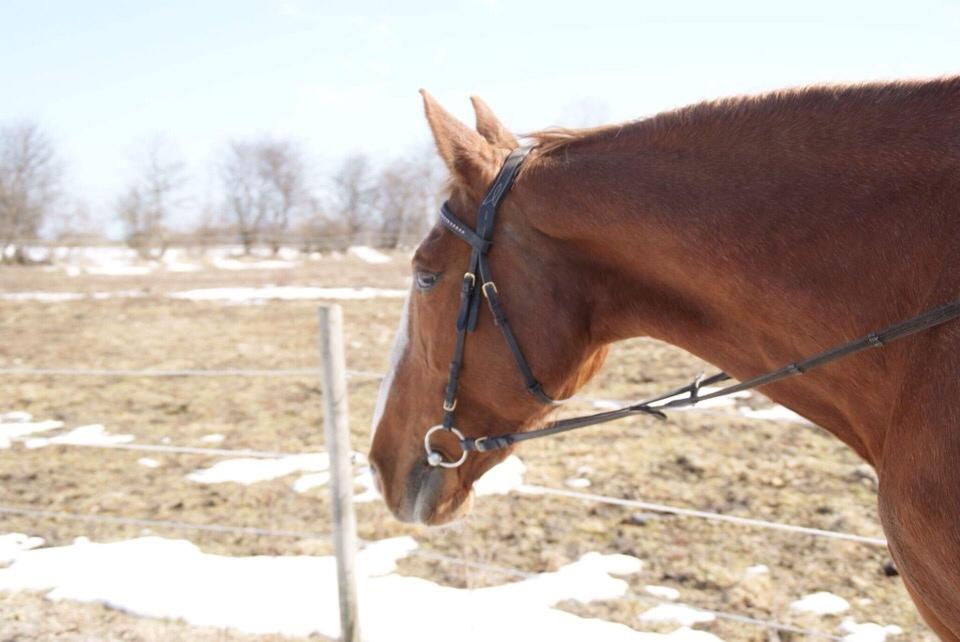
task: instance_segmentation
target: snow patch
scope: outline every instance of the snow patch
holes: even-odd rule
[[[137,463],[142,466],[152,469],[158,468],[160,466],[160,462],[154,459],[145,457],[138,459]]]
[[[492,468],[474,483],[473,489],[475,494],[479,496],[485,495],[506,494],[515,490],[523,484],[523,478],[526,468],[521,459],[514,455],[510,455],[502,462]]]
[[[52,303],[85,300],[98,300],[142,298],[146,296],[145,292],[138,290],[118,290],[89,293],[75,292],[55,292],[33,291],[0,293],[0,300],[16,302],[34,301]]]
[[[31,537],[21,533],[9,533],[0,535],[0,564],[6,564],[15,560],[24,551],[40,547],[44,544],[44,540],[39,537]]]
[[[26,435],[61,428],[64,422],[52,420],[34,422],[32,416],[28,413],[20,411],[14,411],[0,415],[0,449],[6,449],[10,448],[14,440]]]
[[[111,543],[78,542],[73,545],[20,552],[10,567],[0,570],[0,590],[47,590],[49,599],[99,603],[144,617],[182,619],[193,625],[229,628],[255,634],[340,636],[334,557],[283,556],[231,557],[207,554],[188,541],[149,537]],[[547,639],[564,642],[598,639],[613,642],[719,642],[719,637],[683,627],[669,634],[645,633],[620,624],[575,615],[552,607],[558,602],[571,599],[583,602],[621,597],[628,591],[628,583],[610,574],[639,566],[639,560],[628,556],[591,553],[557,571],[498,586],[473,589],[449,588],[424,579],[396,574],[396,562],[418,547],[412,538],[404,537],[376,541],[357,553],[357,575],[362,608],[360,626],[368,642],[414,639],[424,642],[448,642],[452,630],[460,642],[485,642],[491,639]],[[498,617],[473,619],[470,627],[463,627],[463,613],[494,612]]]
[[[326,453],[311,454],[293,455],[277,458],[242,458],[222,460],[207,468],[195,470],[187,475],[187,479],[198,483],[211,484],[231,482],[247,485],[279,478],[297,472],[329,470],[329,459]]]
[[[347,253],[367,263],[374,264],[381,264],[389,262],[391,259],[387,256],[379,251],[367,246],[354,246],[347,249]]]
[[[652,585],[646,585],[643,590],[650,595],[663,599],[670,600],[675,600],[679,598],[680,594],[678,590],[671,587]]]
[[[822,591],[807,595],[799,600],[790,603],[790,608],[797,611],[813,613],[819,615],[829,615],[841,613],[849,610],[850,606],[849,602],[843,598],[828,592]]]
[[[258,287],[234,287],[197,289],[175,292],[168,295],[170,298],[203,302],[208,301],[224,302],[236,304],[255,303],[271,300],[363,300],[383,298],[401,298],[407,295],[407,290],[366,287],[352,288],[348,287],[338,288],[331,288],[307,286],[272,286]]]
[[[291,485],[293,491],[303,493],[328,484],[330,480],[328,453],[314,453],[271,458],[239,458],[222,460],[209,467],[196,470],[186,475],[188,480],[198,483],[213,484],[230,482],[245,485],[274,480],[295,473],[307,473],[297,478]],[[355,503],[369,502],[381,498],[376,491],[372,475],[368,467],[362,467],[354,478],[354,484],[360,486],[362,490],[354,498]],[[364,462],[361,453],[354,453],[355,461]]]
[[[218,269],[235,271],[242,270],[273,269],[288,269],[296,267],[299,263],[288,260],[266,259],[241,260],[236,258],[220,257],[215,257],[212,262],[213,266]]]
[[[5,423],[17,423],[28,422],[32,420],[32,415],[24,411],[12,411],[6,413],[0,414],[0,424]]]
[[[804,424],[810,424],[810,421],[798,414],[780,405],[776,405],[771,407],[759,409],[754,409],[747,407],[740,408],[741,414],[748,418],[782,422]]]
[[[134,436],[129,434],[122,434],[116,435],[109,433],[102,424],[93,424],[78,427],[66,433],[50,438],[35,438],[29,439],[24,442],[25,447],[32,449],[45,447],[51,444],[76,445],[107,445],[134,442]]]
[[[329,472],[325,471],[305,475],[299,478],[293,483],[292,488],[295,492],[302,493],[317,487],[324,486],[330,481],[331,476]]]
[[[153,266],[149,265],[138,265],[115,263],[113,264],[105,264],[98,266],[92,266],[85,269],[88,274],[104,276],[139,276],[151,274],[154,270]]]
[[[639,616],[641,621],[650,622],[674,622],[688,627],[698,623],[710,622],[714,620],[715,616],[710,612],[704,611],[682,604],[660,604],[645,612]]]
[[[887,625],[885,626],[870,622],[866,623],[858,623],[852,618],[847,617],[843,620],[839,627],[840,631],[846,634],[842,639],[845,642],[884,642],[888,636],[898,635],[903,633],[902,627],[894,625]]]
[[[204,443],[220,443],[224,441],[225,437],[223,434],[215,433],[213,434],[209,434],[202,437],[201,440]]]
[[[591,482],[589,479],[581,477],[572,477],[564,481],[565,485],[571,488],[587,488],[591,486]]]

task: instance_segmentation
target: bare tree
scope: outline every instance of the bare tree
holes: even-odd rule
[[[225,195],[225,208],[234,219],[245,253],[249,254],[253,246],[262,240],[266,240],[275,254],[277,252],[294,215],[307,203],[308,196],[305,161],[299,147],[294,142],[265,140],[254,142],[235,142],[230,144],[220,172]]]
[[[34,123],[27,122],[0,128],[0,261],[26,262],[25,242],[37,239],[43,226],[56,204],[59,197],[62,174],[62,166],[57,158],[53,144],[44,132]]]
[[[380,222],[381,245],[392,248],[413,237],[419,236],[426,232],[433,220],[438,203],[438,196],[443,174],[432,149],[427,153],[421,151],[406,157],[395,160],[383,169],[377,182],[375,200]]]
[[[349,245],[349,235],[346,225],[342,219],[331,213],[323,199],[312,195],[308,200],[296,228],[296,234],[300,241],[302,251],[307,253],[317,251],[333,249],[343,249]]]
[[[46,234],[60,245],[74,246],[99,243],[105,240],[101,227],[94,218],[89,207],[86,202],[79,200],[68,207],[61,210],[64,214],[59,216],[52,227],[48,227]]]
[[[329,213],[341,223],[347,235],[354,241],[365,231],[373,231],[376,227],[375,212],[377,193],[376,177],[368,158],[360,153],[346,157],[337,172],[332,176],[331,183]]]
[[[136,250],[142,258],[159,259],[165,253],[169,243],[169,225],[172,212],[182,201],[181,192],[185,182],[184,164],[176,156],[168,142],[158,136],[144,146],[138,161],[137,177],[132,181],[116,203],[116,209],[125,227],[125,238],[128,245]]]

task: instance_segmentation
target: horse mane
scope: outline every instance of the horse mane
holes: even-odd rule
[[[906,117],[915,112],[919,102],[943,106],[943,98],[960,99],[960,75],[932,80],[879,82],[845,85],[820,85],[775,91],[761,94],[709,100],[648,117],[620,123],[580,129],[552,127],[525,135],[534,142],[541,158],[576,147],[609,142],[619,138],[630,140],[638,136],[666,137],[680,129],[711,129],[733,127],[746,133],[761,123],[777,123],[780,127],[796,121],[796,117],[806,113],[836,114],[839,109],[851,114],[875,112],[879,109],[899,112]]]

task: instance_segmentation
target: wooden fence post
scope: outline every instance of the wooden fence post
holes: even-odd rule
[[[330,460],[332,529],[334,547],[337,563],[342,642],[360,642],[355,567],[356,539],[356,521],[352,499],[354,490],[348,415],[346,378],[342,323],[342,311],[340,305],[322,305],[318,307],[319,341],[321,354],[322,392],[325,409],[324,418],[324,434]]]

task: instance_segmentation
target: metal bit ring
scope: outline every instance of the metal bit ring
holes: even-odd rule
[[[457,429],[453,427],[447,429],[440,425],[436,425],[429,429],[425,435],[424,440],[424,445],[427,456],[427,461],[430,466],[448,468],[456,468],[462,465],[466,461],[468,454],[467,450],[462,450],[462,454],[458,460],[451,462],[445,461],[441,453],[431,448],[430,441],[432,434],[440,430],[448,430],[456,436],[462,444],[466,437]]]

